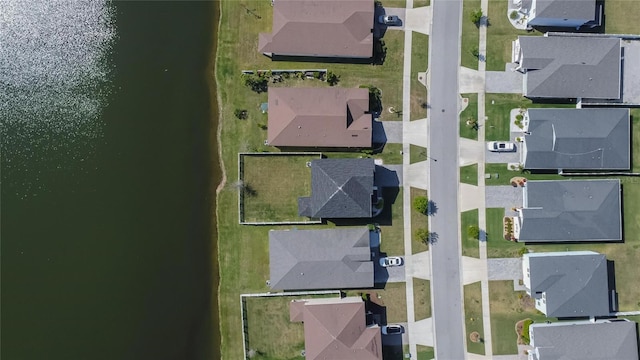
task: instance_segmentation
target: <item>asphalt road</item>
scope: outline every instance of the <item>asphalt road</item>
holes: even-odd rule
[[[432,5],[433,12],[432,29],[430,36],[430,56],[429,71],[430,75],[429,94],[430,113],[429,118],[429,131],[430,181],[429,197],[435,204],[437,211],[432,217],[430,231],[436,234],[435,242],[431,247],[432,280],[431,278],[435,354],[437,360],[456,360],[465,359],[465,343],[461,275],[461,253],[458,236],[459,232],[458,209],[458,78],[460,47],[462,0],[433,0]]]

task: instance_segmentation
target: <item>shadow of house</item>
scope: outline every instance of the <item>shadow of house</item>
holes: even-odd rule
[[[381,146],[384,147],[384,146],[387,142],[387,138],[385,130],[382,122],[380,121],[373,121],[372,124],[372,139],[373,147],[377,149],[377,148]]]
[[[607,272],[608,278],[607,280],[610,297],[610,307],[612,312],[616,312],[619,311],[618,306],[618,296],[616,284],[615,271],[615,262],[612,260],[607,260]]]

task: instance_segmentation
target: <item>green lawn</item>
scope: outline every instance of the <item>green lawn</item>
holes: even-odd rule
[[[346,152],[324,152],[323,155],[328,158],[368,158],[381,159],[384,164],[402,164],[402,144],[384,144],[384,147],[371,150],[367,150]]]
[[[509,122],[510,110],[517,108],[571,108],[576,106],[569,104],[548,104],[534,103],[530,100],[518,94],[486,94],[485,103],[485,114],[487,118],[485,122],[485,136],[487,141],[501,140],[508,141],[510,136]]]
[[[467,121],[472,120],[477,121],[478,99],[477,94],[473,93],[469,94],[462,94],[461,96],[468,99],[468,104],[466,108],[461,112],[460,117],[460,136],[468,139],[477,140],[478,136],[478,132],[476,127],[475,129],[473,125],[467,125]]]
[[[406,0],[380,0],[380,1],[384,7],[388,7],[405,8],[406,6]]]
[[[479,243],[478,239],[474,239],[469,237],[467,233],[468,227],[474,225],[478,226],[478,209],[470,210],[469,211],[461,212],[461,226],[462,248],[462,255],[472,257],[479,258]]]
[[[461,167],[460,168],[460,182],[463,183],[474,185],[478,186],[478,165],[476,164],[471,164],[473,165],[469,165]]]
[[[418,72],[426,72],[428,65],[428,55],[429,37],[423,33],[413,32],[412,37],[412,53],[411,70],[410,93],[410,120],[414,120],[426,118],[427,113],[426,109],[423,105],[427,100],[427,89],[418,79]]]
[[[330,296],[314,296],[289,296],[267,297],[246,297],[246,317],[248,332],[247,337],[249,349],[253,349],[256,353],[255,359],[291,359],[302,360],[305,358],[299,354],[304,348],[304,325],[300,323],[291,323],[289,316],[289,304],[294,300],[316,298],[337,297],[336,295]]]
[[[431,317],[430,290],[430,281],[417,278],[413,278],[414,298],[414,303],[415,319],[416,321],[424,319]]]
[[[521,252],[525,244],[505,240],[503,236],[503,219],[505,211],[504,208],[487,208],[486,211],[487,235],[487,255],[489,258],[520,257]]]
[[[507,8],[508,4],[506,0],[489,0],[488,9],[488,13],[489,25],[487,29],[487,48],[486,71],[504,71],[506,63],[511,61],[511,57],[512,41],[516,39],[519,35],[541,35],[541,33],[534,31],[529,32],[522,30],[518,30],[511,25],[508,18]],[[463,22],[468,20],[463,18]]]
[[[479,282],[464,286],[464,298],[465,322],[467,341],[467,351],[473,353],[483,355],[485,354],[484,341],[472,342],[469,336],[473,332],[478,332],[480,335],[480,339],[484,339],[483,330],[482,299],[481,290],[481,284]]]
[[[427,154],[427,149],[423,147],[411,144],[410,145],[410,164],[413,164],[421,161],[425,161],[428,159]]]
[[[416,8],[426,6],[430,6],[430,0],[414,0],[413,3],[413,7]]]
[[[630,111],[632,122],[631,120],[632,141],[631,139],[632,161],[632,167],[634,172],[640,172],[640,108],[634,108]]]
[[[311,189],[311,169],[305,164],[314,159],[318,159],[319,155],[243,155],[244,169],[243,183],[238,191],[244,191],[244,218],[245,222],[269,221],[307,221],[308,218],[298,216],[297,198],[301,196],[309,196]],[[278,176],[264,176],[268,173],[279,174]]]
[[[346,291],[346,296],[360,296],[361,293],[366,292],[374,292],[376,297],[375,302],[385,307],[387,318],[387,322],[390,323],[407,322],[406,305],[406,287],[404,283],[387,283],[384,289],[374,289],[352,290]]]
[[[418,229],[428,229],[428,216],[424,214],[421,214],[415,210],[412,205],[411,212],[411,228],[413,233],[412,236],[412,254],[428,250],[428,245],[423,242],[417,238],[415,234]],[[419,189],[411,187],[410,192],[411,204],[413,204],[413,200],[418,196],[427,196],[428,199],[426,190]]]
[[[465,0],[463,3],[462,28],[461,43],[461,66],[467,67],[473,69],[478,69],[478,58],[473,55],[474,49],[478,50],[479,40],[479,28],[470,19],[471,14],[481,8],[481,0]]]
[[[430,360],[435,359],[435,355],[434,348],[432,347],[425,346],[421,345],[417,345],[417,349],[418,353],[417,358],[419,360]]]
[[[530,318],[536,322],[542,322],[548,319],[536,310],[533,301],[528,297],[524,291],[516,292],[513,289],[513,281],[490,281],[489,284],[492,340],[492,346],[494,355],[500,355],[517,354],[517,335],[515,331],[515,326],[518,321],[528,318]]]
[[[382,241],[380,251],[390,254],[397,255],[404,255],[404,227],[402,218],[403,206],[402,187],[398,188],[385,188],[383,191],[384,204],[385,208],[379,216],[371,220],[372,223],[378,222],[381,230]],[[384,221],[379,220],[384,218]]]
[[[640,14],[640,1],[620,0],[607,0],[604,2],[605,24],[605,33],[624,34],[636,34],[640,33],[640,29],[638,25],[637,14]]]

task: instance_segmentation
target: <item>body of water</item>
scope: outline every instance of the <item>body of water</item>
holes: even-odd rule
[[[2,359],[217,359],[215,292],[217,285],[212,204],[217,170],[215,148],[210,141],[215,124],[208,79],[212,76],[210,65],[216,7],[213,2],[195,1],[191,2],[78,0],[1,0],[0,5],[0,87],[1,213]]]

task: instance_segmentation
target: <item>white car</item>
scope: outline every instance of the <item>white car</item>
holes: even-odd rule
[[[398,25],[400,24],[400,20],[398,16],[394,15],[383,15],[379,16],[378,20],[380,24],[389,25]]]
[[[388,335],[401,334],[405,331],[401,325],[393,324],[391,325],[382,326],[381,331],[383,335]]]
[[[403,265],[403,259],[404,258],[395,256],[393,257],[384,257],[380,258],[379,262],[380,266],[385,267],[390,267],[399,266]]]
[[[515,149],[515,144],[511,142],[502,142],[494,141],[492,142],[488,142],[487,144],[487,148],[489,151],[496,152],[513,152]]]

